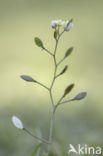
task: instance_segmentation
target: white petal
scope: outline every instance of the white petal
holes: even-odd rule
[[[12,116],[12,121],[14,126],[20,129],[23,129],[23,125],[21,121],[18,117],[14,116]]]
[[[62,24],[62,20],[60,18],[58,21],[57,19],[57,23],[60,27]]]
[[[55,28],[57,24],[57,21],[53,20],[51,23],[52,27]]]
[[[69,21],[67,20],[68,21],[63,21],[62,24],[64,27],[65,28],[66,28]]]
[[[69,30],[75,25],[72,23],[71,22],[67,28],[67,30]]]
[[[64,27],[65,21],[62,21],[61,25],[62,24]]]

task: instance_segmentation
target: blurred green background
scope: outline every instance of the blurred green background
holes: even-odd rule
[[[103,88],[103,42],[103,19],[102,21],[103,13],[103,0],[89,0],[28,0],[0,0],[0,156],[27,156],[37,143],[34,139],[14,127],[11,122],[11,116],[16,115],[23,121],[24,125],[34,132],[39,135],[43,135],[43,137],[48,138],[49,132],[49,120],[51,105],[48,92],[44,89],[36,84],[28,83],[20,79],[18,75],[25,74],[30,75],[39,81],[49,86],[52,79],[53,71],[53,62],[50,56],[40,49],[34,44],[34,37],[38,36],[43,40],[44,44],[48,49],[53,50],[55,42],[53,36],[53,30],[51,27],[51,20],[58,19],[62,19],[66,20],[72,17],[74,20],[74,26],[72,30],[64,34],[60,41],[57,54],[58,56],[58,61],[64,54],[64,53],[69,46],[74,46],[74,50],[71,56],[62,63],[58,71],[66,64],[70,65],[69,66],[68,72],[59,78],[56,82],[53,90],[55,101],[63,94],[65,88],[68,84],[73,82],[75,83],[75,87],[71,94],[66,97],[66,99],[73,96],[82,91],[88,91],[88,96],[83,100],[78,102],[70,103],[63,105],[58,109],[55,120],[54,139],[57,143],[57,149],[60,149],[67,156],[69,142],[75,146],[79,143],[82,144],[86,144],[94,146],[99,146],[103,147],[103,127],[102,123],[103,117],[103,106],[102,104],[103,100],[102,96]]]

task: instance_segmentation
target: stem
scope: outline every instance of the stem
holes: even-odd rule
[[[53,87],[56,76],[57,67],[55,55],[53,56],[54,62],[54,66],[55,66],[53,79],[50,87],[50,90],[52,90],[52,86]],[[56,44],[56,46],[57,46],[57,45]],[[55,51],[55,53],[56,53],[56,52]]]
[[[64,57],[57,63],[57,67],[58,66],[64,61],[65,57]]]
[[[52,142],[52,138],[53,128],[54,114],[54,110],[55,106],[52,93],[52,89],[55,81],[56,75],[57,66],[56,63],[55,55],[53,56],[54,60],[54,64],[55,66],[53,79],[50,87],[50,92],[49,90],[50,94],[50,97],[52,105],[52,108],[50,120],[50,130],[49,137],[49,141]],[[56,47],[55,50],[57,49]],[[56,46],[57,48],[57,45]],[[55,51],[55,53],[56,53],[56,52]]]
[[[56,105],[55,104],[54,114],[57,108],[61,103],[60,103],[64,97],[63,95],[58,101]]]
[[[49,92],[52,105],[52,108],[54,108],[54,102],[52,94],[52,93],[51,89]]]
[[[51,83],[50,90],[49,88],[50,97],[52,105],[52,108],[50,120],[50,126],[49,139],[49,143],[50,141],[52,144],[52,140],[53,128],[54,116],[55,108],[55,104],[53,99],[52,90],[56,77],[57,66],[56,57],[56,53],[58,45],[58,42],[61,36],[64,32],[64,31],[60,34],[59,35],[57,40],[56,38],[56,45],[55,46],[53,58],[54,62],[54,72],[53,79]],[[62,100],[61,98],[60,102]]]
[[[69,102],[73,101],[73,99],[69,99],[71,100],[64,101],[59,103],[59,105]]]
[[[54,107],[53,107],[51,112],[50,121],[50,129],[49,138],[49,142],[52,143],[52,137],[53,131],[53,127],[54,115]]]
[[[38,137],[33,134],[25,128],[23,128],[23,130],[36,139],[42,142],[42,143],[49,144],[51,143],[46,140]]]
[[[54,53],[54,57],[56,54],[56,53],[58,42],[59,38],[59,36],[57,40],[56,38],[56,43]]]
[[[40,85],[46,89],[49,90],[49,88],[43,84],[37,81],[35,82]]]
[[[46,51],[46,52],[52,56],[53,56],[53,55],[50,51],[45,48],[42,49]]]

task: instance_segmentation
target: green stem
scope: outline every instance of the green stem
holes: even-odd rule
[[[25,128],[23,128],[23,130],[36,139],[42,142],[42,143],[49,144],[51,143],[46,140],[38,137],[33,134]]]
[[[64,61],[65,57],[64,57],[57,63],[57,67],[58,66]]]
[[[63,95],[58,101],[56,105],[55,104],[54,112],[54,114],[56,110],[60,103],[64,97]]]
[[[53,99],[52,90],[56,77],[57,66],[56,57],[56,53],[58,45],[58,42],[61,36],[64,32],[64,31],[60,34],[59,35],[57,40],[56,38],[56,45],[55,46],[53,58],[54,62],[54,72],[53,79],[51,83],[50,90],[49,88],[50,97],[52,105],[52,108],[50,120],[50,126],[49,139],[49,143],[50,141],[52,144],[52,140],[53,128],[54,116],[55,108],[55,104]]]
[[[46,52],[52,56],[53,56],[53,55],[50,51],[45,48],[42,49],[46,51]]]
[[[50,87],[50,97],[52,105],[52,109],[50,119],[50,131],[49,136],[49,140],[52,144],[52,138],[53,128],[54,114],[54,110],[55,106],[52,93],[52,89],[55,81],[56,75],[57,66],[56,63],[55,55],[53,56],[54,60],[54,64],[55,66],[53,79]]]
[[[49,88],[43,84],[37,81],[36,82],[36,83],[48,90],[49,90]]]
[[[66,103],[73,101],[73,99],[69,99],[71,100],[64,101],[59,103],[59,105]]]
[[[50,129],[49,138],[49,142],[52,143],[52,137],[53,131],[53,127],[54,115],[54,107],[52,107],[52,109],[50,119]]]

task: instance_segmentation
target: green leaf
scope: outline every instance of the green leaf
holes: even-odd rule
[[[67,71],[68,67],[67,64],[64,68],[58,75],[62,75],[63,74]]]
[[[20,77],[24,80],[30,82],[36,82],[36,80],[34,80],[31,76],[25,75],[21,75]]]
[[[67,57],[72,53],[73,49],[73,47],[70,47],[66,52],[64,57],[66,58]]]
[[[88,92],[82,92],[78,94],[72,99],[72,101],[75,100],[80,100],[86,97],[87,93]]]
[[[63,97],[64,97],[69,93],[71,93],[69,92],[73,89],[74,85],[75,84],[71,84],[65,89],[64,93]]]
[[[57,30],[55,30],[54,33],[54,37],[56,40],[59,34],[59,31]]]
[[[34,149],[30,155],[28,156],[36,156],[37,152],[39,151],[42,144],[38,144]]]
[[[37,37],[36,36],[34,40],[37,46],[40,47],[44,49],[44,47],[42,41]]]

